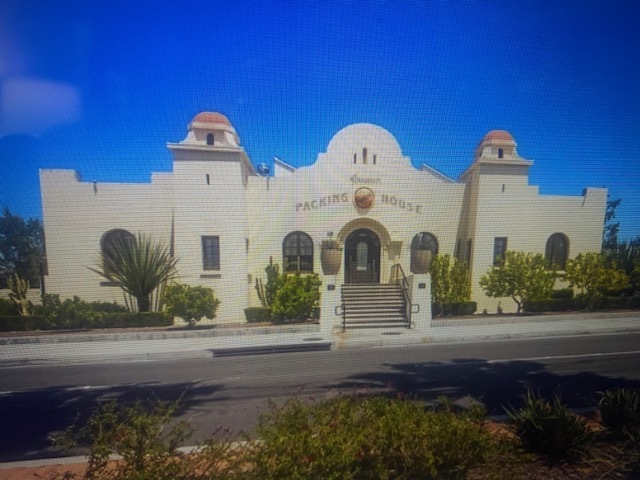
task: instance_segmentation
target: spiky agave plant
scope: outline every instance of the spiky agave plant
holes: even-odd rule
[[[138,233],[136,237],[117,238],[108,246],[108,250],[101,255],[98,268],[88,268],[111,282],[117,283],[123,291],[136,299],[139,312],[149,312],[151,305],[151,296],[154,291],[177,276],[176,266],[178,259],[171,256],[167,246],[142,233]]]

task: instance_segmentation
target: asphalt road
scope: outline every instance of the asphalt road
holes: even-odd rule
[[[62,455],[50,445],[49,437],[73,422],[78,414],[82,420],[101,402],[111,399],[127,402],[150,398],[172,401],[181,398],[179,417],[190,421],[197,428],[192,444],[206,438],[221,425],[235,432],[250,431],[259,414],[267,410],[269,399],[281,402],[294,395],[324,399],[340,394],[405,393],[431,402],[443,394],[463,403],[466,397],[481,399],[493,415],[503,415],[503,405],[518,405],[529,387],[548,395],[557,390],[570,407],[581,408],[595,406],[598,391],[621,387],[640,388],[640,334],[609,334],[473,343],[342,350],[205,359],[175,359],[164,361],[95,365],[42,366],[9,367],[0,369],[0,411],[2,415],[0,441],[0,461],[24,460]]]

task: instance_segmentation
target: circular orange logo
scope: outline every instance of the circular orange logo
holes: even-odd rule
[[[367,187],[363,187],[356,190],[354,194],[354,202],[357,207],[363,209],[368,209],[372,207],[374,203],[375,196],[373,191]]]

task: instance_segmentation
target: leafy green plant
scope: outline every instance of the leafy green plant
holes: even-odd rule
[[[489,272],[481,277],[479,283],[488,296],[497,298],[504,297],[511,297],[517,305],[517,313],[522,312],[525,302],[544,300],[550,297],[556,278],[556,272],[553,268],[549,268],[547,260],[542,255],[515,251],[507,251],[501,266],[491,266]]]
[[[181,284],[173,284],[167,286],[164,291],[164,295],[163,299],[166,311],[172,315],[180,317],[188,323],[189,327],[193,327],[203,317],[210,319],[215,318],[217,309],[221,301],[216,298],[212,289],[207,287],[199,286],[193,286]]]
[[[611,433],[618,438],[635,440],[636,442],[640,442],[640,392],[636,390],[623,388],[617,390],[601,392],[599,407],[603,426]]]
[[[422,403],[406,399],[389,399],[378,397],[363,399],[343,398],[320,403],[305,403],[299,399],[290,400],[282,407],[272,406],[272,410],[260,418],[256,429],[260,442],[254,458],[256,478],[273,479],[277,478],[298,479],[320,478],[325,479],[375,479],[386,478],[409,479],[449,479],[464,478],[471,467],[482,462],[486,454],[492,447],[493,441],[481,423],[467,416],[444,411],[436,412],[425,409]]]
[[[513,425],[516,433],[520,439],[525,450],[558,459],[577,456],[585,452],[595,440],[595,434],[588,426],[585,420],[576,415],[563,405],[559,396],[555,394],[551,402],[529,391],[522,408],[515,410],[506,409],[507,414]]]
[[[151,299],[153,293],[161,289],[168,282],[174,279],[177,274],[176,267],[178,260],[171,255],[167,246],[141,233],[134,237],[116,238],[110,246],[109,255],[100,255],[100,267],[90,269],[111,282],[118,284],[123,291],[136,299],[138,312],[149,312],[152,304]],[[161,291],[156,294],[161,296]]]
[[[274,321],[280,322],[305,321],[313,315],[314,310],[318,308],[320,299],[320,288],[321,282],[317,274],[310,274],[302,276],[298,271],[294,274],[289,274],[284,276],[284,281],[281,287],[277,290],[273,304],[271,309]]]

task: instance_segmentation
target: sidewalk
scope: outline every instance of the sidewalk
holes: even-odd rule
[[[462,343],[514,338],[539,337],[604,333],[640,332],[640,312],[628,311],[526,316],[481,316],[447,319],[433,319],[431,328],[425,332],[406,329],[356,329],[330,335],[320,334],[320,326],[311,324],[255,327],[220,327],[207,330],[176,330],[121,332],[56,333],[0,337],[0,367],[48,364],[67,364],[166,360],[174,358],[209,358],[222,356],[352,348],[362,348],[447,343]]]

